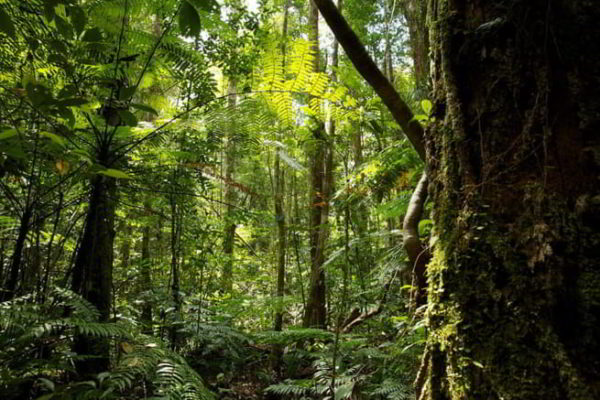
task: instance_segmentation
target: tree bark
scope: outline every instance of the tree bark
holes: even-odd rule
[[[232,120],[230,131],[227,136],[227,141],[225,151],[225,185],[224,202],[226,203],[225,222],[225,227],[223,243],[223,251],[225,258],[222,273],[222,289],[224,293],[231,294],[233,287],[233,268],[234,248],[236,225],[233,220],[234,216],[234,205],[237,198],[235,188],[232,184],[235,173],[236,150],[234,133],[235,125]],[[235,94],[237,91],[237,83],[235,78],[230,78],[228,93],[228,107],[231,109],[236,107],[237,101]]]
[[[413,68],[415,80],[416,98],[421,99],[428,98],[430,88],[429,79],[430,73],[429,50],[429,36],[427,26],[427,0],[412,0],[408,1],[399,2],[406,20],[410,38],[411,56],[413,60]]]
[[[323,268],[325,239],[324,238],[326,220],[324,208],[329,199],[325,197],[325,184],[326,178],[325,173],[326,148],[324,143],[326,139],[322,121],[315,121],[317,126],[313,129],[313,148],[310,156],[312,160],[310,174],[311,183],[310,208],[310,224],[309,228],[310,236],[311,270],[310,290],[303,323],[304,327],[326,328],[326,293],[325,272]],[[312,0],[310,4],[309,22],[311,29],[308,37],[313,43],[313,50],[317,56],[313,64],[313,72],[319,72],[319,45],[318,10]]]
[[[413,296],[417,307],[425,304],[427,299],[426,286],[427,286],[426,275],[426,267],[431,257],[429,251],[423,244],[419,236],[419,225],[427,197],[427,174],[423,173],[416,188],[412,194],[406,214],[403,223],[403,246],[408,256],[414,283]]]
[[[76,257],[72,279],[72,290],[79,294],[97,308],[100,314],[100,322],[108,322],[111,309],[112,295],[113,246],[115,234],[114,227],[116,187],[115,179],[97,174],[91,181],[91,190],[85,226],[79,250]],[[78,354],[95,356],[94,359],[77,361],[77,371],[82,375],[95,374],[109,369],[109,341],[104,338],[97,338],[81,335],[75,337],[74,350]]]
[[[17,289],[21,267],[24,246],[29,232],[29,225],[33,213],[31,207],[26,207],[21,217],[17,238],[13,252],[10,265],[8,278],[2,298],[3,301],[9,300],[13,298]]]
[[[434,61],[433,77],[435,121],[427,132],[430,191],[433,199],[436,243],[432,262],[428,266],[429,284],[427,381],[419,396],[423,399],[523,399],[566,400],[600,399],[600,269],[598,265],[598,244],[600,240],[599,136],[600,120],[600,31],[597,27],[600,10],[595,0],[539,0],[494,2],[435,0],[430,2],[431,33]]]
[[[153,322],[151,297],[152,293],[152,278],[151,273],[152,261],[150,251],[150,225],[147,221],[142,230],[141,259],[141,272],[140,283],[143,301],[140,321],[143,327],[142,332],[149,335],[153,334]],[[147,215],[150,207],[149,200],[144,203]]]
[[[277,283],[276,296],[278,299],[274,322],[274,331],[281,331],[283,327],[283,306],[282,302],[285,292],[286,257],[287,241],[286,219],[284,198],[285,190],[285,169],[282,168],[279,152],[276,150],[274,165],[274,184],[275,188],[274,205],[277,224],[278,239],[277,252]],[[286,45],[288,29],[288,12],[291,0],[286,0],[284,7],[284,19],[282,31],[282,52],[285,60],[286,51]],[[280,352],[276,351],[275,357],[277,361],[275,370],[278,371],[280,366]],[[284,60],[283,65],[285,71],[285,62]]]

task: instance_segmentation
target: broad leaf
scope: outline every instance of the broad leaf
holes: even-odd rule
[[[215,12],[219,10],[220,8],[218,2],[215,0],[190,0],[190,3],[198,9],[203,11],[210,12]]]
[[[5,12],[3,8],[0,8],[0,30],[10,37],[15,38],[15,27],[9,15]]]
[[[82,33],[85,28],[87,21],[87,17],[84,11],[81,7],[77,6],[71,6],[69,10],[70,10],[70,16],[71,22],[78,36]]]
[[[88,42],[101,42],[103,38],[101,32],[99,28],[93,28],[86,31],[82,38],[83,41]]]
[[[421,106],[423,110],[427,116],[431,115],[431,113],[433,106],[431,101],[426,99],[421,101]]]
[[[70,23],[61,17],[57,15],[55,17],[55,23],[57,28],[61,35],[68,39],[72,38],[73,34],[73,28]]]
[[[192,6],[189,2],[184,0],[180,11],[179,18],[179,23],[182,34],[189,36],[197,36],[200,32],[201,27],[199,14],[198,13],[194,6]]]
[[[156,115],[158,115],[158,112],[154,109],[151,107],[147,105],[135,103],[131,103],[131,105],[132,107],[137,109],[143,111]]]
[[[64,147],[66,143],[65,144],[65,140],[61,137],[55,134],[49,132],[43,131],[39,132],[40,135],[49,139],[53,142],[59,145]]]
[[[5,130],[0,133],[0,140],[7,139],[16,136],[18,133],[16,129],[8,129],[10,130]]]
[[[119,110],[118,113],[120,117],[122,122],[129,126],[133,127],[137,126],[138,122],[138,121],[134,114],[129,111],[125,110]]]
[[[100,171],[97,173],[107,176],[119,179],[131,179],[132,177],[126,173],[122,171],[114,169],[105,169],[107,170]]]

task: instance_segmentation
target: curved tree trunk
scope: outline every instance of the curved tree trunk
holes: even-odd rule
[[[437,242],[429,268],[429,334],[425,384],[421,399],[508,399],[579,400],[600,398],[600,269],[597,256],[600,239],[600,199],[598,150],[600,146],[600,31],[597,26],[600,14],[597,2],[586,0],[539,0],[494,2],[434,0],[430,2],[431,30],[434,60],[435,122],[428,131],[428,163]]]
[[[427,297],[426,288],[427,284],[426,275],[426,267],[430,259],[430,254],[427,248],[423,244],[419,236],[419,225],[427,198],[427,174],[423,173],[416,188],[413,193],[403,222],[403,245],[408,257],[413,273],[414,298],[417,307],[426,304]]]

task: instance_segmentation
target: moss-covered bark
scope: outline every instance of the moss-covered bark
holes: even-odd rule
[[[437,239],[433,259],[428,268],[430,335],[424,364],[426,376],[421,399],[505,399],[584,400],[600,398],[600,264],[598,260],[600,216],[599,160],[600,142],[600,32],[597,28],[600,10],[594,0],[507,0],[488,2],[469,0],[430,0],[429,10],[434,62],[433,77],[436,122],[429,127],[427,135],[428,163]]]

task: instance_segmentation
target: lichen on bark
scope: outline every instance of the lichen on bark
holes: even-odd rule
[[[600,119],[589,104],[597,104],[598,88],[592,88],[600,51],[595,51],[592,60],[582,61],[579,52],[567,57],[562,48],[578,45],[570,29],[583,31],[597,49],[600,40],[598,31],[592,32],[593,22],[600,12],[587,1],[511,1],[487,2],[448,0],[431,0],[429,9],[433,59],[434,123],[427,128],[427,158],[436,238],[434,257],[428,267],[429,303],[427,315],[430,335],[428,339],[427,378],[420,399],[529,399],[562,400],[600,398],[600,355],[599,293],[600,273],[596,252],[600,241],[598,201],[598,164],[587,149],[598,147],[598,135],[592,133]]]

